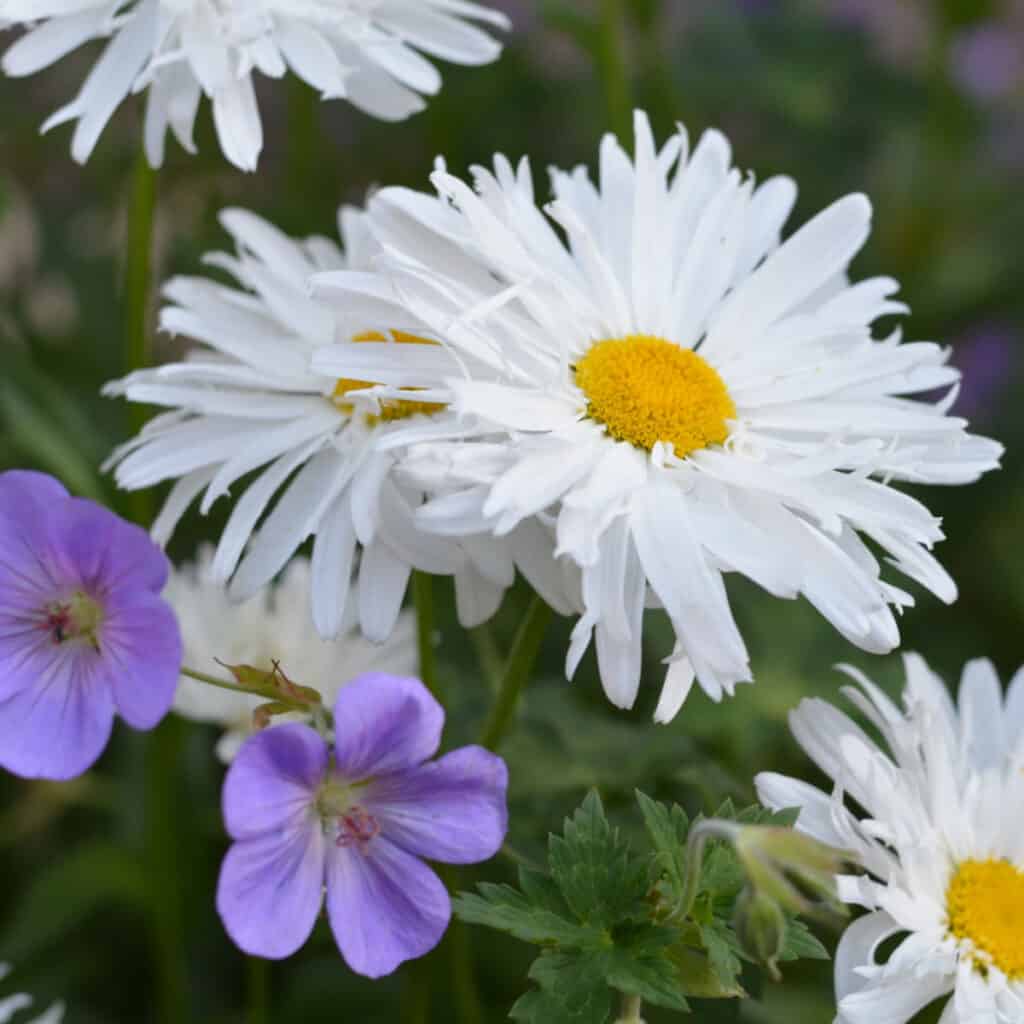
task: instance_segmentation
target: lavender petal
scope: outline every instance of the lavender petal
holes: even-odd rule
[[[169,712],[179,678],[182,656],[182,643],[177,620],[169,605],[156,595],[147,591],[133,591],[126,595],[114,594],[104,608],[106,617],[102,626],[101,650],[107,665],[117,710],[127,723],[137,729],[151,729]]]
[[[366,673],[342,688],[337,697],[334,712],[336,739],[336,762],[338,774],[352,781],[401,771],[422,763],[438,751],[444,720],[444,710],[419,680],[380,673]]]
[[[169,572],[168,560],[143,529],[121,519],[105,508],[85,499],[74,498],[69,501],[58,525],[55,539],[66,562],[67,578],[78,578],[89,593],[100,597],[121,588],[141,589],[159,593],[166,583]]]
[[[228,834],[239,840],[286,828],[307,816],[312,820],[315,793],[327,770],[328,750],[326,743],[312,728],[301,724],[293,723],[273,727],[248,738],[232,763],[225,780],[222,797],[223,816]]]
[[[327,858],[327,910],[333,933],[345,961],[353,971],[371,978],[385,977],[407,960],[423,956],[439,943],[450,920],[451,908],[447,891],[436,874],[421,861],[379,835],[365,851],[357,847],[329,847]]]
[[[96,761],[106,744],[111,731],[114,714],[113,698],[106,677],[106,667],[98,654],[89,648],[58,651],[31,687],[20,691],[0,704],[0,765],[15,774],[26,778],[67,779],[80,775]]]
[[[325,839],[316,822],[309,821],[302,827],[264,835],[234,843],[223,861],[219,878],[216,901],[218,912],[232,941],[245,953],[270,959],[282,959],[295,953],[310,936],[321,906],[324,875]]]
[[[472,746],[454,751],[437,760],[403,773],[376,779],[367,789],[363,802],[380,824],[384,835],[409,853],[432,860],[458,864],[468,864],[490,859],[500,848],[507,832],[507,767],[502,759],[480,747]]]

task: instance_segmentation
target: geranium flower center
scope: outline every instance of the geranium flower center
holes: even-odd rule
[[[321,786],[316,796],[316,809],[320,816],[325,833],[339,847],[345,848],[355,846],[362,852],[367,852],[370,842],[382,831],[376,818],[357,802],[358,791],[366,784],[350,784],[331,779]]]
[[[51,603],[45,610],[44,627],[52,638],[54,643],[59,645],[75,640],[82,640],[99,649],[99,631],[104,618],[102,606],[86,593],[78,590],[65,599]]]
[[[391,422],[419,415],[434,415],[447,407],[443,404],[401,399],[386,399],[380,402],[380,413],[367,415],[367,424],[372,426],[382,422]],[[351,392],[376,386],[374,382],[348,378],[340,378],[337,382],[331,399],[337,407],[348,414],[354,410],[354,404],[347,399]],[[400,331],[391,331],[393,342],[400,344],[436,345],[436,342],[415,335]],[[353,342],[383,342],[387,340],[380,332],[366,332],[353,338]],[[420,389],[412,388],[401,389],[413,393]]]
[[[968,940],[1011,980],[1024,980],[1024,872],[1005,860],[968,860],[959,865],[947,890],[947,905],[950,932],[959,940]]]
[[[672,443],[677,457],[725,441],[729,434],[728,421],[736,416],[736,408],[719,373],[698,354],[662,338],[644,335],[631,335],[623,338],[602,340],[595,343],[575,365],[575,380],[587,399],[587,415],[605,426],[610,436],[650,451],[657,442]]]

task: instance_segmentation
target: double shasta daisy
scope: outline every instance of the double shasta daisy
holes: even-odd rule
[[[460,434],[457,414],[425,391],[379,385],[357,373],[336,375],[313,364],[315,352],[346,338],[357,350],[400,350],[412,376],[441,349],[427,339],[380,322],[378,315],[356,316],[309,293],[309,279],[322,270],[368,268],[379,253],[358,210],[345,209],[340,217],[345,249],[323,237],[298,242],[245,210],[225,210],[221,220],[236,242],[236,252],[211,254],[206,262],[234,278],[235,287],[207,278],[177,278],[168,282],[161,326],[198,343],[186,360],[134,373],[108,386],[108,393],[168,409],[113,456],[118,484],[131,490],[176,480],[152,531],[164,543],[197,497],[205,514],[218,499],[233,494],[234,504],[209,568],[209,580],[220,585],[231,579],[231,598],[246,601],[277,575],[307,539],[314,537],[309,580],[313,621],[321,636],[334,639],[343,628],[351,594],[362,633],[373,642],[385,642],[396,626],[412,569],[454,578],[459,619],[467,627],[482,623],[496,610],[518,567],[556,609],[572,609],[572,577],[553,556],[553,533],[538,522],[527,523],[498,542],[486,534],[441,536],[424,529],[414,516],[425,495],[419,485],[396,471],[405,447],[420,441]]]
[[[877,555],[948,603],[956,597],[955,585],[930,552],[943,535],[937,517],[893,483],[964,484],[998,465],[1001,445],[968,433],[965,421],[949,414],[959,376],[939,344],[903,341],[898,329],[876,338],[874,321],[907,311],[889,277],[850,283],[849,265],[870,234],[871,206],[861,194],[844,197],[782,241],[797,189],[788,177],[756,182],[733,167],[727,139],[709,130],[692,149],[682,129],[659,150],[646,117],[638,113],[632,160],[612,136],[603,141],[597,182],[582,168],[552,172],[553,202],[539,208],[529,164],[495,158],[493,169],[473,168],[471,185],[439,165],[432,177],[437,196],[385,188],[370,202],[367,228],[381,249],[372,273],[335,270],[317,276],[318,293],[337,301],[351,315],[374,318],[437,343],[425,348],[337,343],[313,352],[312,371],[422,389],[456,416],[461,435],[425,441],[409,449],[399,468],[433,498],[414,513],[419,528],[439,535],[485,531],[500,538],[536,520],[556,530],[557,551],[582,572],[582,609],[566,662],[571,676],[593,636],[605,690],[616,706],[632,706],[640,682],[644,609],[653,604],[666,609],[677,637],[656,718],[673,718],[695,680],[716,701],[752,676],[747,651],[730,609],[724,576],[739,572],[780,598],[806,597],[848,640],[871,652],[888,652],[899,643],[895,612],[914,603],[911,595],[883,578]]]
[[[868,874],[839,878],[841,898],[868,911],[845,931],[834,961],[839,1024],[906,1024],[927,1006],[942,1006],[941,1024],[1015,1024],[1024,1018],[1024,831],[1024,673],[1016,674],[1005,696],[991,663],[979,659],[964,668],[956,706],[944,685],[920,657],[906,657],[906,684],[901,708],[868,679],[853,671],[859,686],[847,693],[882,739],[881,745],[853,720],[823,700],[805,700],[790,718],[795,737],[816,765],[836,784],[830,795],[799,780],[768,773],[757,777],[760,800],[773,809],[800,807],[797,827],[826,843],[856,852]]]
[[[132,93],[146,91],[145,148],[152,166],[163,163],[166,132],[170,130],[185,149],[194,152],[193,131],[202,97],[209,98],[220,144],[226,158],[240,169],[254,171],[264,142],[255,90],[254,71],[275,79],[291,71],[329,99],[344,98],[378,119],[401,120],[425,107],[423,96],[438,92],[442,76],[424,54],[462,65],[482,65],[497,59],[501,45],[480,25],[507,28],[507,19],[499,12],[468,0],[0,0],[0,26],[23,23],[29,30],[4,54],[3,69],[10,76],[26,76],[46,68],[89,41],[110,39],[75,99],[48,119],[43,130],[71,121],[76,122],[71,154],[81,163],[87,160],[114,111]]]

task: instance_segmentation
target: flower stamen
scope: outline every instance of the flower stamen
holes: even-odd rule
[[[409,418],[416,415],[433,415],[446,409],[444,404],[402,399],[384,399],[379,401],[379,413],[366,415],[367,426]],[[374,382],[348,378],[339,378],[330,400],[345,413],[353,413],[354,404],[349,397],[351,392],[363,390],[377,386]],[[437,345],[434,341],[401,331],[390,331],[391,339],[398,344]],[[384,342],[388,340],[383,334],[373,331],[355,336],[352,340],[356,342]],[[400,390],[412,393],[421,389],[409,387]]]
[[[736,407],[719,373],[697,353],[658,336],[632,335],[622,338],[597,341],[574,366],[576,383],[587,398],[587,415],[607,428],[608,435],[649,451],[659,442],[672,444],[677,457],[726,441],[730,433],[729,422],[736,417]]]
[[[1007,861],[990,859],[984,861],[968,860],[959,865],[947,890],[947,907],[950,933],[956,938],[970,943],[976,952],[975,963],[983,971],[990,963],[1002,971],[1009,979],[1017,981],[1024,979],[1024,944],[1022,940],[1021,923],[1024,919],[1024,871]]]

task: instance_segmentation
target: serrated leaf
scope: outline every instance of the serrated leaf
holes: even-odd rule
[[[544,952],[532,965],[528,976],[540,986],[540,992],[520,1000],[513,1008],[513,1018],[544,1024],[563,1021],[567,1024],[605,1024],[611,1012],[611,999],[606,979],[606,954],[552,952]],[[521,1014],[528,1010],[532,1016],[514,1016],[517,1012]]]
[[[591,791],[573,817],[566,821],[563,837],[551,836],[549,842],[549,860],[553,877],[569,907],[580,920],[598,928],[608,929],[618,922],[647,915],[645,899],[651,880],[648,862],[633,855],[629,844],[607,820],[601,800],[596,791]]]
[[[645,825],[655,848],[658,866],[664,874],[670,900],[678,907],[683,897],[685,888],[687,839],[689,830],[689,819],[684,810],[676,805],[670,808],[653,800],[637,789],[636,797],[644,818]]]
[[[716,919],[700,928],[700,937],[704,948],[707,952],[709,963],[723,989],[738,987],[738,978],[742,970],[742,964],[739,958],[739,946],[735,935],[728,925]]]
[[[468,923],[480,924],[511,935],[523,941],[538,945],[558,945],[572,948],[586,946],[594,941],[594,932],[542,907],[535,906],[530,900],[510,886],[482,883],[479,887],[479,894],[461,893],[453,901],[453,909],[460,919]]]
[[[554,880],[549,875],[521,865],[518,874],[520,888],[528,900],[535,906],[567,919],[571,919],[571,912]]]
[[[780,960],[790,961],[798,959],[810,959],[829,960],[830,956],[826,948],[810,931],[804,922],[795,918],[789,918],[787,922],[786,934],[782,950],[779,956]]]
[[[658,953],[638,956],[620,948],[616,948],[609,954],[606,975],[607,984],[623,993],[641,997],[645,1002],[671,1009],[686,1011],[689,1007],[680,989],[677,969],[664,952],[664,945]]]

